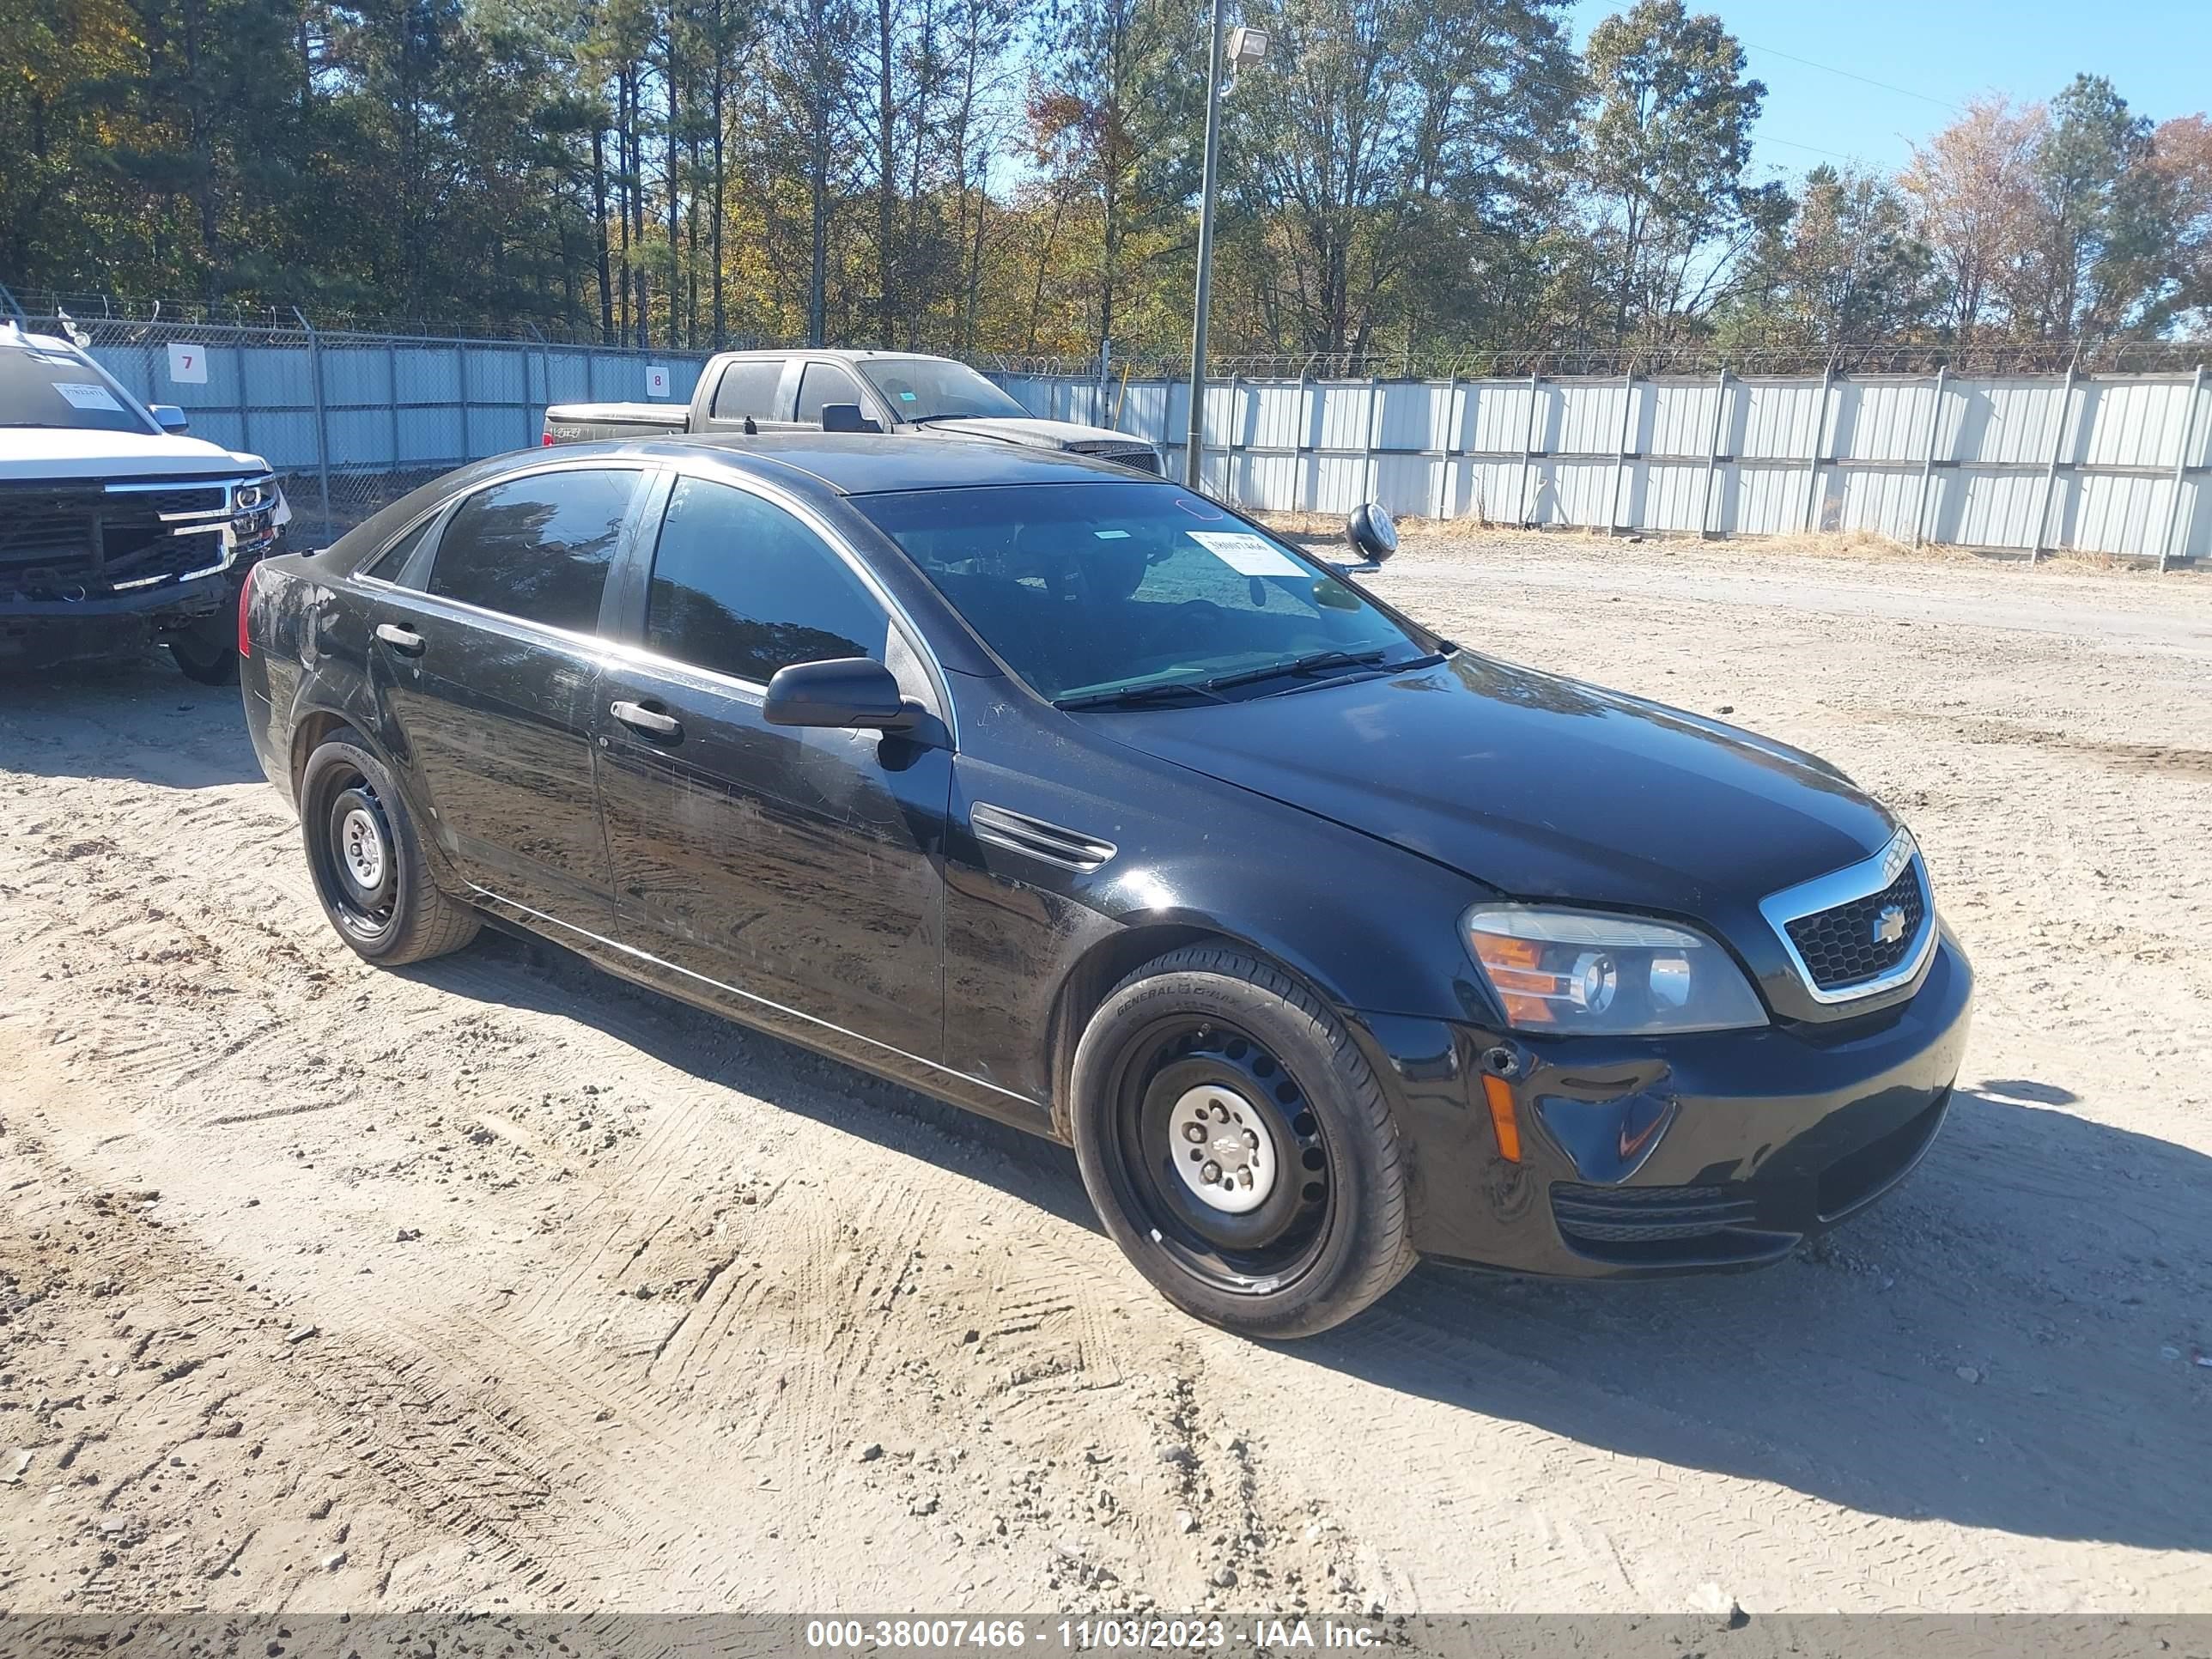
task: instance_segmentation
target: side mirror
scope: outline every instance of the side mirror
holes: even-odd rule
[[[184,434],[188,429],[188,418],[185,411],[179,406],[164,404],[155,404],[148,405],[149,410],[163,433],[173,435]]]
[[[879,730],[887,732],[903,732],[914,725],[921,712],[919,706],[905,699],[892,671],[869,658],[848,658],[795,664],[779,670],[768,684],[763,705],[763,716],[769,724],[788,726]]]
[[[1346,523],[1346,539],[1370,567],[1380,565],[1398,550],[1398,538],[1391,515],[1377,502],[1369,501],[1355,510]]]
[[[822,428],[824,432],[880,434],[883,429],[879,422],[864,416],[859,404],[824,404],[822,410]]]

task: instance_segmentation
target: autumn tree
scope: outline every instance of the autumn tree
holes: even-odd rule
[[[1425,314],[1431,329],[1449,325],[1433,300],[1462,298],[1483,254],[1494,255],[1549,162],[1568,146],[1578,77],[1559,15],[1561,0],[1443,0],[1415,8],[1393,0],[1257,0],[1246,15],[1270,34],[1273,54],[1235,99],[1225,168],[1249,230],[1243,244],[1262,285],[1261,308],[1275,320],[1273,343],[1305,352],[1361,355],[1374,343],[1388,312],[1409,337]]]
[[[1762,82],[1746,77],[1743,50],[1713,15],[1686,15],[1680,0],[1640,0],[1632,11],[1604,19],[1592,30],[1584,52],[1594,99],[1584,128],[1585,175],[1595,217],[1594,239],[1611,274],[1613,338],[1664,341],[1706,313],[1726,292],[1739,257],[1787,207],[1780,189],[1747,182],[1752,132],[1766,91]]]

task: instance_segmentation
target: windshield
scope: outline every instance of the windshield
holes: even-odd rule
[[[1411,633],[1322,566],[1204,499],[1168,484],[1109,483],[948,489],[855,497],[853,503],[892,538],[1006,665],[1037,693],[1066,706],[1256,696],[1427,659],[1437,642]]]
[[[979,417],[1025,417],[1028,412],[1015,400],[975,370],[963,364],[936,358],[863,358],[855,364],[902,421],[915,422]]]
[[[36,347],[0,349],[0,427],[77,428],[143,434],[149,430],[146,420],[88,362],[70,354]]]

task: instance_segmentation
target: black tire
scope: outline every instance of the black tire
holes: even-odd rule
[[[187,678],[209,686],[235,685],[240,677],[239,659],[234,641],[227,629],[220,626],[210,629],[204,619],[191,628],[168,635],[167,644],[176,665]]]
[[[1258,1339],[1316,1334],[1354,1316],[1387,1292],[1413,1265],[1403,1142],[1377,1079],[1342,1024],[1320,1000],[1279,970],[1231,949],[1194,945],[1166,955],[1125,978],[1106,998],[1079,1037],[1073,1070],[1073,1139],[1085,1187],[1108,1231],[1140,1272],[1175,1304],[1211,1323]],[[1254,1206],[1231,1214],[1224,1203]]]
[[[387,968],[420,961],[456,951],[474,939],[481,922],[477,911],[448,897],[434,884],[418,836],[388,772],[350,729],[338,728],[315,748],[303,770],[300,795],[301,826],[312,877],[327,919],[343,941],[364,959]]]

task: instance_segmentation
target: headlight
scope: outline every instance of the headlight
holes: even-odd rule
[[[266,504],[273,495],[273,487],[256,483],[239,484],[234,490],[233,505],[234,512],[241,514],[255,511]]]
[[[1522,1031],[1560,1035],[1646,1035],[1753,1027],[1767,1024],[1762,1004],[1731,958],[1708,936],[1677,924],[1568,909],[1512,906],[1476,906],[1461,918],[1462,936],[1474,963],[1500,1003],[1508,1025]]]

